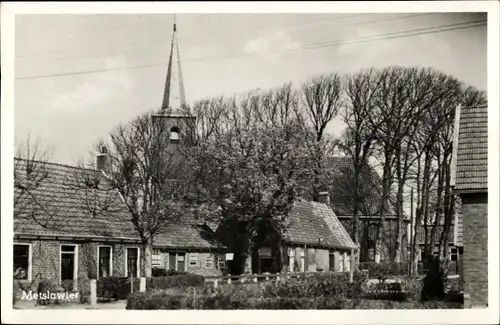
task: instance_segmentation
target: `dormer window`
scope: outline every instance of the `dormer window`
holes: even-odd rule
[[[170,141],[173,142],[178,142],[180,139],[180,131],[178,127],[175,126],[170,129]]]

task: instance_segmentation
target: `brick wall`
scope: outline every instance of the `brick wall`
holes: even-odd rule
[[[112,243],[59,241],[55,240],[38,240],[14,239],[14,243],[25,244],[31,244],[31,271],[32,289],[35,289],[39,282],[43,279],[59,281],[60,277],[60,244],[78,244],[78,262],[77,277],[79,281],[83,279],[92,278],[96,278],[97,274],[97,250],[99,245],[112,246],[112,257],[113,263],[112,268],[113,272],[113,276],[125,276],[125,247],[137,247],[137,245],[131,245]],[[29,283],[25,279],[20,282]]]
[[[218,260],[218,254],[211,252],[181,252],[171,251],[174,253],[185,253],[185,270],[190,273],[195,274],[207,276],[216,276],[222,274],[222,270],[219,269]],[[159,265],[154,267],[165,268],[169,268],[169,257],[170,251],[167,249],[160,249],[159,256],[160,256]],[[211,257],[212,261],[212,267],[206,267],[206,263],[207,257]],[[192,255],[196,260],[196,264],[192,265],[190,263]]]
[[[207,252],[192,252],[187,254],[187,258],[186,262],[187,268],[187,272],[200,275],[207,276],[214,276],[221,275],[222,273],[217,264],[216,254]],[[196,265],[191,265],[190,261],[191,255],[196,256]],[[211,258],[212,262],[210,267],[206,267],[206,262],[207,258]]]
[[[488,262],[487,221],[487,194],[462,194],[463,233],[464,249],[463,258],[464,292],[470,294],[471,306],[487,306],[488,302]]]

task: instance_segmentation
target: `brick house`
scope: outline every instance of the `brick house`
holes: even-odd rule
[[[167,227],[167,229],[155,238],[154,246],[152,266],[158,268],[170,270],[182,271],[207,276],[217,276],[223,273],[225,266],[225,246],[218,241],[213,230],[213,226],[203,221],[192,220],[186,219]]]
[[[14,163],[15,180],[14,199],[14,279],[21,281],[30,282],[34,285],[41,280],[72,281],[77,285],[79,279],[112,275],[117,276],[127,276],[131,273],[137,277],[141,276],[141,259],[142,251],[139,240],[130,222],[130,216],[118,192],[110,187],[104,174],[97,170],[79,168],[52,163],[16,159]]]
[[[350,258],[352,251],[357,248],[342,225],[328,205],[329,195],[326,191],[320,194],[320,202],[301,200],[297,200],[294,204],[285,223],[285,231],[282,237],[283,243],[279,249],[264,245],[255,252],[252,259],[252,271],[256,273],[271,272],[269,273],[286,272],[346,272],[350,270]],[[275,263],[280,257],[284,257],[282,263]]]
[[[379,231],[381,200],[381,187],[379,178],[375,170],[371,166],[369,169],[362,172],[361,177],[362,181],[360,194],[359,215],[360,224],[359,225],[360,255],[360,262],[373,262],[375,259],[375,240]],[[350,235],[352,231],[353,207],[354,193],[348,189],[354,188],[354,179],[352,158],[348,156],[329,157],[328,166],[332,175],[332,179],[328,186],[328,190],[331,194],[331,200],[330,207]],[[383,227],[384,231],[382,238],[381,262],[391,262],[395,255],[395,250],[397,231],[397,220],[395,200],[391,198],[389,201],[389,205],[386,209],[386,219]],[[403,214],[402,244],[401,259],[402,263],[408,259],[408,232],[410,220],[406,214]]]
[[[131,221],[131,216],[120,193],[112,187],[105,173],[107,161],[105,153],[98,157],[98,170],[75,167],[53,163],[26,160],[15,158],[14,163],[15,180],[14,199],[14,280],[30,283],[34,286],[42,279],[54,280],[58,282],[71,281],[77,286],[80,279],[108,276],[144,276],[143,251],[140,239]],[[223,264],[220,258],[221,245],[215,240],[213,230],[205,224],[184,220],[167,227],[154,244],[153,266],[162,267],[204,275],[220,274],[220,268]]]
[[[455,147],[454,158],[456,165],[454,181],[454,191],[460,196],[462,204],[463,226],[463,243],[464,247],[463,260],[463,268],[464,292],[470,295],[471,306],[482,307],[488,306],[488,228],[488,180],[487,176],[488,162],[488,132],[487,107],[466,107],[457,109],[456,120]]]

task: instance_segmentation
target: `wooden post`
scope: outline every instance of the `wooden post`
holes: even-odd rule
[[[243,283],[245,282],[245,277],[244,276],[246,275],[242,274],[241,273],[240,282]]]
[[[354,267],[355,260],[354,262],[354,249],[351,249],[350,263],[349,278],[349,282],[352,283],[353,283],[354,269],[355,265]]]
[[[256,283],[258,282],[258,279],[256,275],[254,278],[253,276],[253,282]]]
[[[214,288],[217,288],[218,284],[218,279],[215,279],[214,284]]]
[[[140,287],[139,291],[141,292],[145,292],[146,290],[146,278],[144,277],[140,277]]]
[[[229,273],[228,276],[227,283],[230,284],[231,284],[231,276]]]
[[[464,293],[464,309],[468,309],[471,308],[471,304],[470,295],[466,293]]]
[[[96,285],[96,281],[95,279],[91,279],[90,282],[90,300],[91,308],[95,308],[97,303],[97,298]]]
[[[410,196],[411,201],[410,222],[410,254],[409,273],[410,277],[414,277],[413,266],[414,262],[415,254],[413,247],[414,235],[413,236],[414,230],[414,211],[413,213],[414,207],[414,197],[413,186],[411,189],[411,198]]]

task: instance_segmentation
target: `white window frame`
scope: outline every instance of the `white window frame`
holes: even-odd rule
[[[154,248],[152,251],[152,267],[159,267],[161,268],[163,266],[161,262],[162,262],[162,253],[161,249],[157,248]],[[159,256],[159,262],[158,264],[154,264],[155,260],[155,256]],[[157,253],[159,254],[155,254],[155,252]]]
[[[138,278],[140,277],[140,252],[141,254],[140,248],[136,246],[131,246],[133,247],[125,247],[125,276],[129,275],[128,274],[128,249],[137,249],[138,254],[137,255],[137,265],[136,270],[137,268],[137,273],[135,277]]]
[[[198,253],[189,253],[189,266],[197,266],[198,264]],[[194,261],[194,265],[193,263]]]
[[[28,246],[28,264],[27,279],[14,279],[14,281],[32,281],[32,244],[30,243],[13,243],[13,250],[15,245],[19,245]],[[14,256],[13,254],[13,258],[14,260]]]
[[[207,256],[205,259],[205,268],[209,269],[213,268],[213,260],[212,256]],[[210,260],[210,266],[207,266],[207,265]]]
[[[59,284],[63,283],[62,282],[62,264],[61,266],[62,260],[62,256],[63,252],[62,250],[62,246],[71,246],[75,247],[75,249],[73,253],[74,255],[74,276],[73,281],[77,282],[78,276],[78,265],[79,263],[78,258],[79,252],[79,248],[78,244],[60,244],[59,247],[60,252],[59,253]],[[64,252],[64,253],[68,254],[72,252]]]
[[[100,267],[99,262],[100,264],[100,248],[102,247],[106,247],[110,248],[110,275],[108,276],[113,276],[113,246],[109,245],[98,245],[97,250],[97,278],[99,278],[99,273]]]

